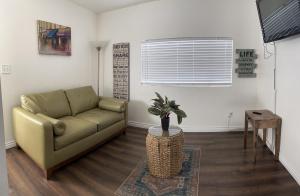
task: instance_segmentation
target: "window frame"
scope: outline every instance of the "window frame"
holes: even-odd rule
[[[141,66],[140,77],[141,75],[140,81],[142,85],[147,85],[154,86],[159,85],[164,86],[168,86],[189,87],[231,87],[233,84],[233,77],[234,57],[234,42],[232,38],[230,37],[182,37],[184,38],[181,37],[177,38],[173,38],[155,39],[151,39],[143,41],[140,46],[142,47],[140,48],[141,54]],[[184,83],[184,82],[179,83],[173,82],[158,82],[150,81],[152,82],[144,81],[144,76],[143,55],[143,51],[142,53],[143,45],[144,43],[148,43],[162,41],[182,41],[187,40],[227,40],[231,41],[232,52],[230,56],[231,63],[230,68],[231,72],[230,77],[230,82],[226,83],[217,83],[209,82],[205,83],[193,82],[195,83],[188,82]]]

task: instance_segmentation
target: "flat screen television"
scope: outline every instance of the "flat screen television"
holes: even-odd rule
[[[263,33],[264,42],[267,43],[286,38],[290,36],[295,35],[300,33],[300,0],[258,0],[256,1],[260,19],[260,21]]]

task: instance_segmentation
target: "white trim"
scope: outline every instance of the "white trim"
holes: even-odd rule
[[[211,127],[201,127],[195,128],[197,127],[192,127],[182,126],[182,128],[184,131],[185,132],[218,132],[237,131],[241,131],[243,128],[243,126],[232,126],[229,128],[224,126],[224,127],[219,126]],[[281,155],[280,156],[280,161],[288,171],[293,177],[300,186],[300,177],[298,177],[297,173],[294,168],[290,167],[285,158]],[[152,126],[154,126],[158,124],[154,124],[144,123],[133,121],[129,121],[128,124],[130,126],[147,129]],[[16,144],[15,140],[12,140],[5,143],[6,150],[12,148],[16,146]],[[272,144],[267,139],[266,143],[270,150],[274,153],[273,151]]]
[[[148,86],[158,86],[162,85],[172,87],[193,87],[206,88],[204,87],[211,88],[223,88],[232,87],[232,83],[229,84],[223,83],[208,84],[208,83],[203,84],[199,83],[185,83],[187,84],[181,83],[169,83],[153,82],[141,81],[141,85]]]
[[[299,186],[300,184],[300,179],[299,175],[293,167],[290,167],[286,159],[286,158],[281,155],[280,154],[279,160],[280,158],[280,161],[283,165],[288,171],[292,176],[298,184]]]
[[[268,140],[266,140],[266,144],[267,146],[274,155],[275,155],[275,151],[274,153],[275,150],[274,147],[270,141]]]
[[[157,124],[152,124],[144,123],[133,121],[128,121],[128,125],[134,127],[147,129],[152,126],[154,126]]]
[[[212,38],[214,37],[207,38],[203,37],[197,38],[173,38],[149,40],[142,42],[141,47],[141,84],[176,86],[184,86],[209,87],[210,85],[215,86],[232,86],[233,52],[233,38]]]
[[[14,140],[12,140],[5,143],[5,148],[8,149],[12,148],[16,146],[16,141]]]
[[[266,144],[267,146],[274,155],[275,155],[275,148],[273,144],[272,145],[272,141],[269,140],[269,138],[266,139]],[[260,131],[259,136],[261,140],[262,142],[263,140],[263,133],[261,132]]]
[[[300,177],[294,168],[290,167],[285,157],[280,154],[279,157],[279,159],[281,163],[287,170],[299,185],[300,185]],[[275,149],[273,144],[267,139],[266,142],[267,147],[268,147],[273,154],[275,154]],[[261,138],[262,140],[262,136],[260,136]]]
[[[235,131],[239,131],[243,130],[243,126],[242,125],[240,126],[229,126],[231,127],[223,126],[209,126],[205,127],[187,126],[180,126],[183,130],[185,132],[222,132]],[[154,124],[138,122],[134,121],[129,121],[128,124],[129,126],[141,128],[147,129],[152,126],[156,126],[159,124]]]
[[[160,41],[177,41],[178,39],[187,40],[232,40],[232,37],[172,37],[174,38],[169,38],[153,39],[148,39],[143,41],[142,43],[148,43]]]

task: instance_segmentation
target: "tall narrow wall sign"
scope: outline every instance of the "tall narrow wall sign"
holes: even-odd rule
[[[129,100],[129,75],[130,55],[130,47],[129,43],[116,43],[118,44],[113,44],[113,96],[116,98]]]
[[[257,68],[257,64],[255,64],[255,60],[258,58],[257,54],[255,54],[255,50],[253,49],[237,49],[236,52],[238,54],[238,58],[236,60],[237,65],[238,63],[238,68],[234,71],[239,74],[238,75],[239,78],[256,78],[256,73],[254,73],[255,68]]]

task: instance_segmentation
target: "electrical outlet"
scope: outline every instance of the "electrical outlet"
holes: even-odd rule
[[[4,74],[11,74],[11,66],[9,65],[1,65],[1,73]]]
[[[232,115],[233,117],[233,112],[230,112],[228,115],[228,128],[230,128],[231,121]]]

